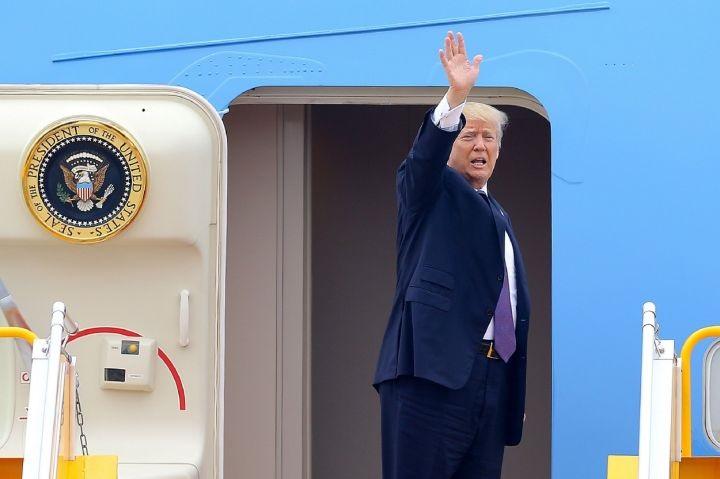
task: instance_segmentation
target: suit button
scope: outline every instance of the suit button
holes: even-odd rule
[[[494,314],[494,313],[491,309],[487,309],[486,313],[488,318],[491,319],[493,318]]]
[[[497,277],[498,282],[502,282],[504,278],[503,279],[503,275],[499,274]]]

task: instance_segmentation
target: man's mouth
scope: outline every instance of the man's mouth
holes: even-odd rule
[[[480,168],[486,165],[487,161],[484,159],[480,159],[482,158],[479,159],[471,160],[471,164],[475,167]]]

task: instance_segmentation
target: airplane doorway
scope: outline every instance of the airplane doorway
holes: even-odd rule
[[[229,216],[226,347],[225,442],[234,448],[225,452],[225,470],[245,473],[256,477],[322,479],[380,477],[380,423],[378,397],[370,385],[395,286],[395,171],[409,148],[426,109],[443,96],[441,89],[423,89],[419,95],[396,94],[394,105],[391,88],[382,93],[335,91],[303,98],[276,89],[263,96],[256,91],[239,98],[225,119],[229,142]],[[551,308],[550,127],[543,110],[518,100],[517,89],[510,95],[484,95],[478,88],[479,100],[495,104],[510,116],[497,168],[489,187],[512,217],[528,270],[532,307],[529,351],[527,421],[522,445],[507,449],[503,479],[550,478],[551,386]]]

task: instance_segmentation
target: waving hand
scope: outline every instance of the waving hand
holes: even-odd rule
[[[450,89],[448,93],[448,99],[451,109],[463,102],[476,82],[479,73],[479,69],[482,59],[482,55],[475,55],[471,62],[468,57],[464,39],[461,33],[458,32],[456,37],[451,30],[446,36],[444,42],[445,48],[439,51],[440,60],[447,76]]]

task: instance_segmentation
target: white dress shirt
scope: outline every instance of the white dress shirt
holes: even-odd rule
[[[461,115],[465,102],[451,109],[447,100],[446,95],[437,106],[433,113],[433,122],[440,128],[447,131],[456,131],[459,127]],[[505,232],[505,264],[507,271],[513,323],[516,324],[517,286],[513,246],[511,241],[507,232]],[[489,340],[494,339],[494,319],[492,319],[484,335],[484,339]],[[487,184],[481,188],[487,195]],[[500,211],[504,216],[504,211]]]

